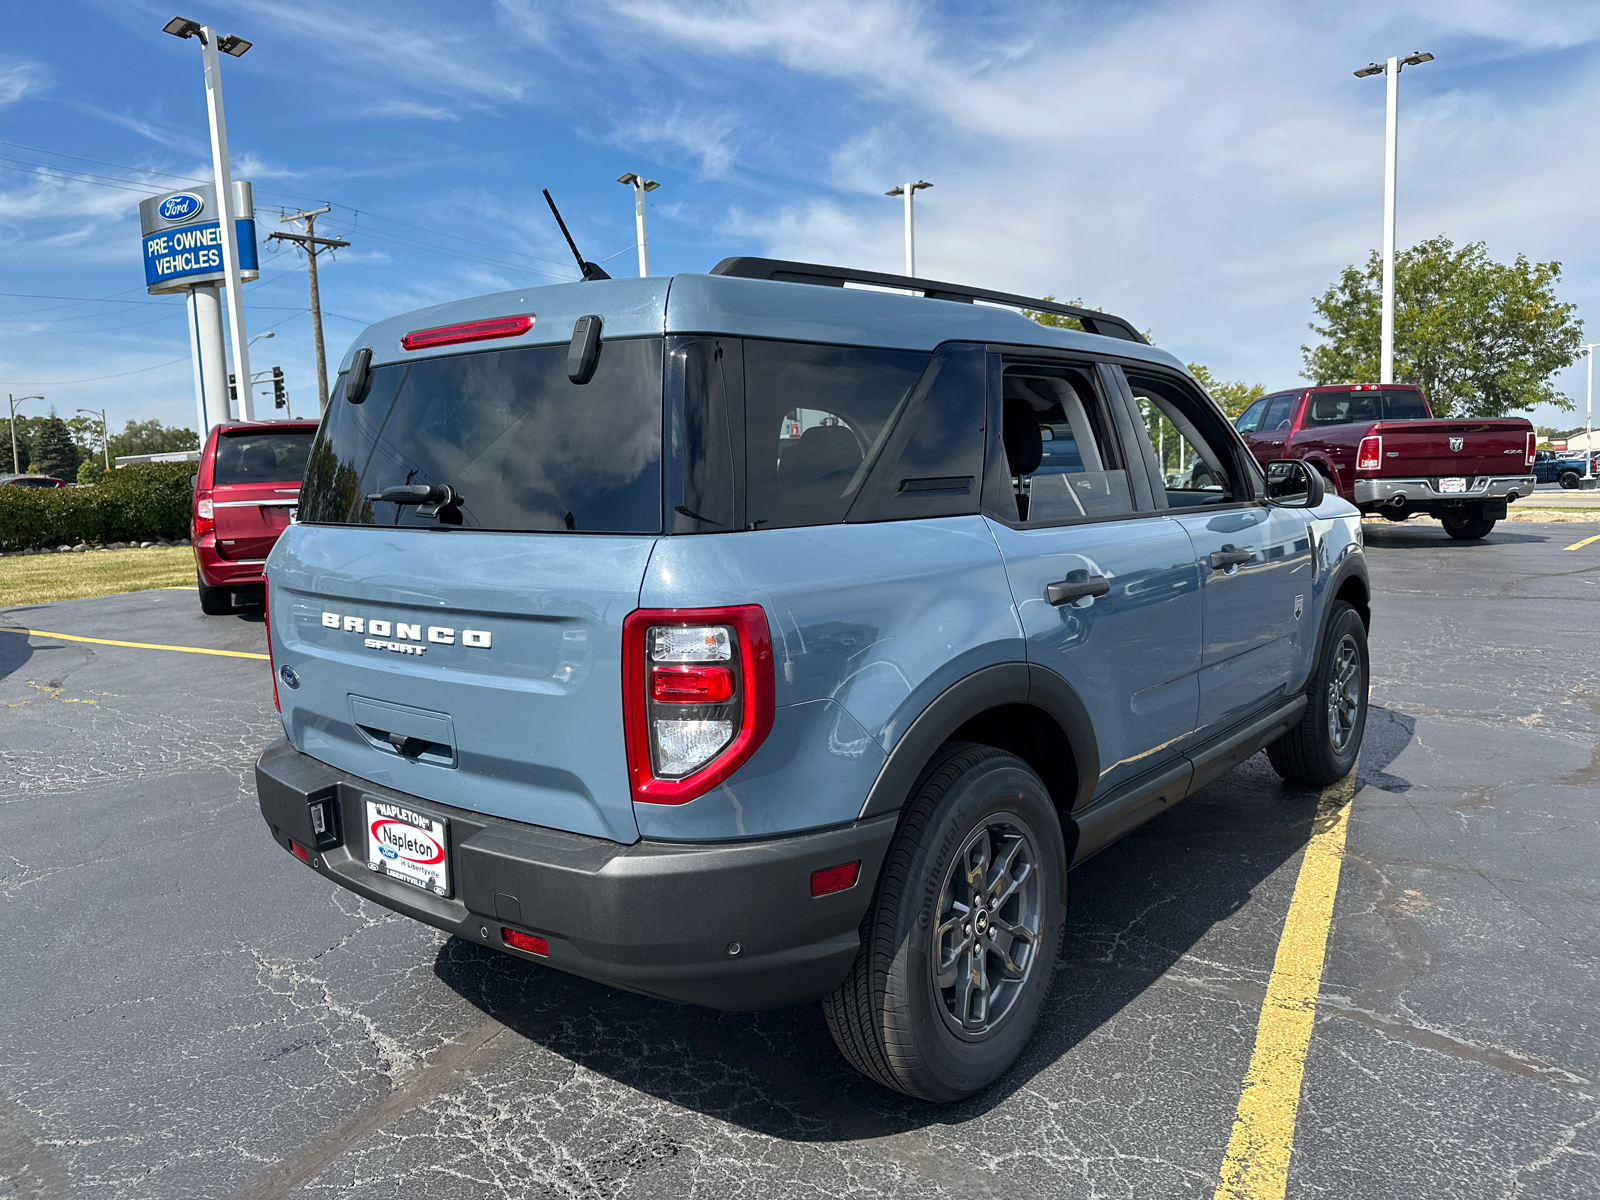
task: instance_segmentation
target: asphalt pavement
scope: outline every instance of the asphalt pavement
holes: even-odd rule
[[[169,590],[0,610],[0,626],[101,639],[98,643],[0,631],[0,1197],[531,1197],[1212,1196],[1319,794],[1282,785],[1261,755],[1073,872],[1067,935],[1038,1035],[1015,1070],[972,1102],[935,1108],[882,1091],[843,1065],[814,1006],[755,1015],[715,1013],[612,991],[449,938],[336,889],[273,844],[255,806],[252,759],[278,733],[266,661],[101,644],[121,641],[263,653],[259,614],[204,618],[192,590]],[[1368,525],[1374,596],[1372,703],[1301,1094],[1287,1191],[1291,1197],[1592,1197],[1600,1193],[1600,1029],[1596,1020],[1600,726],[1600,541],[1571,551],[1584,526],[1505,524],[1482,543],[1451,542],[1437,524]]]

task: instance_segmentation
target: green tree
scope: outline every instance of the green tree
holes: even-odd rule
[[[1550,377],[1576,360],[1582,341],[1582,322],[1574,316],[1576,305],[1558,302],[1553,289],[1562,272],[1560,262],[1531,263],[1521,254],[1509,265],[1492,261],[1482,241],[1458,247],[1442,234],[1402,251],[1396,256],[1395,373],[1397,380],[1421,385],[1436,416],[1502,416],[1546,403],[1570,410],[1574,402],[1554,388]],[[1313,305],[1319,319],[1308,326],[1324,340],[1316,347],[1302,346],[1306,377],[1319,384],[1378,381],[1381,333],[1381,256],[1373,251],[1364,269],[1351,264]]]
[[[1075,317],[1032,309],[1024,309],[1023,314],[1038,323],[1048,327],[1084,331],[1081,322]],[[1082,298],[1064,302],[1073,307],[1086,307]],[[1056,302],[1055,295],[1047,295],[1041,298],[1048,302]],[[1093,311],[1102,311],[1096,307]]]
[[[80,463],[77,472],[76,480],[80,485],[87,486],[100,482],[107,474],[102,457],[97,454],[91,454]]]
[[[1188,369],[1224,410],[1230,420],[1234,420],[1256,399],[1265,394],[1266,388],[1261,383],[1248,384],[1241,381],[1228,382],[1216,379],[1204,364],[1190,363]]]
[[[110,442],[110,453],[114,461],[117,456],[162,453],[199,449],[199,440],[194,431],[186,428],[164,426],[158,419],[142,421],[129,420],[122,431],[112,436]]]
[[[69,427],[53,410],[41,423],[33,439],[30,456],[29,473],[48,475],[63,479],[75,479],[78,466],[82,456],[79,448],[73,441]]]

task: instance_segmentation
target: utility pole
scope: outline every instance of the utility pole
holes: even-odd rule
[[[322,247],[330,250],[347,247],[351,243],[338,239],[317,238],[314,233],[315,218],[330,211],[326,204],[320,209],[303,211],[281,217],[280,222],[302,222],[306,233],[273,232],[268,238],[291,242],[300,246],[307,256],[309,287],[318,387],[319,414],[326,414],[329,396],[317,266],[317,256]]]

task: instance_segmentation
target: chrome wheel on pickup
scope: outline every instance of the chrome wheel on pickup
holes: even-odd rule
[[[862,949],[842,985],[822,1000],[829,1028],[843,1055],[865,1075],[890,1088],[930,1101],[945,1102],[967,1098],[1000,1077],[1020,1055],[1038,1020],[1062,931],[1067,862],[1060,821],[1050,794],[1036,773],[1017,756],[983,744],[947,743],[915,782],[899,830],[881,871],[877,895],[861,927]]]

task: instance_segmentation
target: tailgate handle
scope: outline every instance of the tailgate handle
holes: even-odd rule
[[[1098,597],[1107,594],[1110,589],[1110,582],[1102,575],[1093,575],[1083,579],[1071,579],[1049,584],[1046,589],[1046,598],[1052,606],[1060,606],[1087,597]]]
[[[1249,563],[1253,557],[1250,550],[1238,550],[1231,544],[1224,544],[1219,551],[1212,552],[1209,557],[1210,564],[1213,570],[1224,570],[1228,568]]]
[[[386,739],[403,756],[409,758],[416,758],[435,744],[425,739],[403,735],[398,733],[391,732],[386,735]]]

